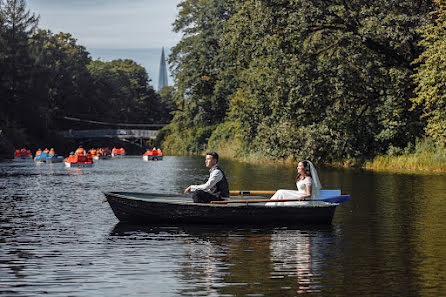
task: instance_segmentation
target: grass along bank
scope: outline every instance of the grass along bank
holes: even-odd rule
[[[323,166],[342,167],[360,167],[373,170],[400,171],[412,172],[417,171],[427,173],[431,172],[446,173],[446,148],[436,144],[427,138],[422,140],[418,140],[415,145],[409,145],[404,149],[392,147],[388,150],[387,154],[375,157],[373,160],[362,163],[356,160],[346,160],[327,163],[323,162]],[[253,163],[277,163],[293,165],[298,161],[290,159],[273,159],[260,152],[253,152],[243,140],[235,133],[228,128],[210,136],[207,144],[200,148],[192,143],[195,135],[179,135],[171,134],[162,145],[165,149],[166,154],[177,155],[204,155],[206,151],[217,151],[221,158],[234,159],[244,162]],[[190,139],[189,143],[186,139]],[[194,146],[195,149],[191,151]]]
[[[412,171],[435,172],[446,172],[446,148],[435,145],[432,141],[425,139],[416,143],[415,148],[409,147],[401,151],[396,149],[390,149],[389,154],[378,156],[372,161],[366,163],[364,167],[368,169],[379,170],[386,170],[399,171],[403,170]]]
[[[410,172],[414,171],[431,172],[446,172],[446,149],[437,145],[427,138],[422,140],[418,140],[415,145],[409,145],[404,149],[392,147],[388,150],[388,154],[375,157],[373,160],[361,164],[354,160],[345,160],[341,162],[324,163],[325,166],[342,167],[361,167],[374,170],[407,171]],[[272,163],[293,164],[298,161],[289,159],[273,160],[261,153],[256,153],[243,146],[243,141],[237,137],[233,138],[229,138],[215,140],[211,139],[208,144],[210,150],[217,151],[221,157],[235,159],[245,162],[254,163]]]

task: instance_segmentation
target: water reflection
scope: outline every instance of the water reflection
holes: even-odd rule
[[[71,168],[66,168],[67,172],[68,175],[75,176],[79,176],[84,174],[84,169],[80,168],[73,168],[69,167]]]
[[[272,276],[273,277],[295,276],[297,281],[298,293],[312,292],[314,290],[311,279],[312,275],[311,262],[311,239],[308,235],[308,233],[297,230],[293,230],[293,232],[286,232],[280,231],[272,235],[270,246],[274,272]]]
[[[109,234],[110,238],[127,238],[156,237],[165,241],[167,237],[171,239],[179,237],[183,246],[181,256],[177,260],[180,268],[177,272],[177,277],[184,283],[188,284],[179,294],[196,296],[249,295],[264,294],[261,292],[277,293],[282,292],[309,293],[320,292],[320,281],[323,270],[321,263],[326,263],[331,254],[327,247],[334,243],[334,228],[330,226],[324,227],[307,226],[300,228],[270,228],[250,226],[239,228],[218,225],[200,226],[180,225],[182,226],[132,225],[118,223]]]

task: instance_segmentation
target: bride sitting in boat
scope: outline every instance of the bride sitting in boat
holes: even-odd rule
[[[309,160],[303,160],[299,161],[297,169],[298,171],[298,175],[296,181],[297,190],[288,190],[280,189],[269,199],[274,200],[290,199],[301,200],[303,201],[277,202],[270,202],[266,203],[266,206],[286,206],[303,205],[307,205],[311,202],[305,200],[311,200],[320,196],[320,192],[321,186],[316,170],[314,166]],[[313,201],[312,204],[317,202]]]

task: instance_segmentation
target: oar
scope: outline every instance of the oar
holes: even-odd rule
[[[261,195],[259,196],[266,195],[274,195],[276,191],[260,190],[249,190],[245,191],[237,190],[232,190],[231,192],[230,190],[230,195],[237,196],[242,196],[257,195]]]
[[[251,203],[270,202],[282,202],[301,201],[310,201],[311,199],[287,199],[277,199],[273,200],[269,199],[247,199],[245,200],[233,200],[215,201],[211,201],[211,203],[219,204],[238,203]]]

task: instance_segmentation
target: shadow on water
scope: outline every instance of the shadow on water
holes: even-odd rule
[[[297,230],[309,232],[319,232],[330,233],[335,232],[336,226],[328,224],[329,225],[306,225],[304,224],[296,226],[274,226],[274,224],[266,225],[243,225],[241,226],[213,224],[178,224],[174,225],[168,224],[131,224],[118,222],[109,233],[109,236],[125,236],[132,235],[136,233],[145,233],[149,234],[164,233],[173,233],[171,234],[185,233],[191,236],[210,236],[230,233],[249,234],[255,234],[259,233],[270,234],[282,230]]]

